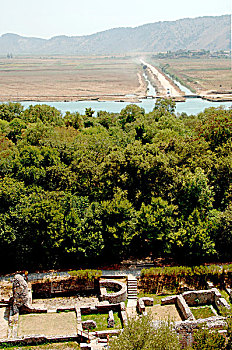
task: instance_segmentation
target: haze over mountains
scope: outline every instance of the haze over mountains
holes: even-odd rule
[[[106,54],[118,54],[131,52],[159,52],[171,50],[187,49],[191,50],[200,49],[204,49],[213,51],[222,50],[230,50],[230,34],[231,28],[230,15],[222,15],[224,16],[204,17],[198,17],[193,19],[187,18],[175,21],[169,21],[152,23],[133,28],[118,28],[112,29],[86,36],[59,36],[47,39],[23,37],[16,34],[5,34],[0,37],[0,54],[4,55],[9,53],[16,54],[48,54],[46,55],[62,54],[66,55],[73,54],[79,55]]]

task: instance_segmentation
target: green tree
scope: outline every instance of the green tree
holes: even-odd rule
[[[13,120],[15,118],[21,118],[23,111],[23,106],[19,103],[14,103],[10,102],[8,103],[4,103],[0,104],[0,119],[5,120],[9,122]]]
[[[33,106],[31,105],[25,110],[23,114],[23,118],[26,122],[35,123],[39,121],[41,121],[46,124],[50,124],[54,126],[64,126],[64,121],[62,117],[61,112],[54,107],[49,106],[45,104],[39,105],[40,104]]]
[[[170,205],[165,201],[159,197],[155,198],[153,197],[149,205],[142,204],[140,211],[138,213],[138,222],[137,227],[139,240],[140,240],[143,247],[147,251],[157,255],[163,255],[166,253],[170,252],[170,238],[172,237],[172,233],[175,232],[176,227],[177,207],[172,204]]]
[[[128,105],[123,109],[121,111],[119,115],[119,121],[123,129],[124,128],[126,124],[134,122],[137,118],[139,118],[145,114],[145,110],[137,105],[131,104],[129,105]]]

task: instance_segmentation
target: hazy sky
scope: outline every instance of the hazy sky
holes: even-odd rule
[[[91,34],[100,31],[112,28],[130,26],[134,27],[143,24],[166,20],[174,20],[187,17],[192,17],[227,14],[231,13],[231,0],[140,0],[0,0],[0,35],[7,33],[14,33],[26,36],[35,36],[45,38],[49,38],[56,35],[78,35]]]

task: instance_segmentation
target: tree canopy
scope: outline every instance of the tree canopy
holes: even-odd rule
[[[84,115],[67,112],[63,117],[60,111],[47,105],[30,106],[26,109],[19,103],[0,103],[0,261],[8,259],[13,268],[25,267],[58,267],[82,261],[112,261],[133,256],[171,256],[181,263],[199,263],[203,261],[230,259],[232,246],[231,234],[232,230],[231,208],[232,194],[232,109],[210,108],[195,116],[175,115],[175,104],[171,101],[158,100],[152,112],[148,113],[136,105],[129,105],[117,114],[100,111],[95,118],[93,110],[87,109]]]

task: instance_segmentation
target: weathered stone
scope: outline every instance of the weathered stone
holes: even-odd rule
[[[120,305],[121,311],[126,311],[125,303],[123,302],[121,302]]]
[[[82,321],[82,326],[84,330],[87,330],[96,328],[97,326],[96,322],[93,320],[85,320],[87,321]]]
[[[165,305],[174,304],[176,303],[177,295],[172,295],[174,296],[169,296],[161,299],[161,305]]]
[[[110,280],[105,279],[107,280],[100,280],[99,284],[100,284],[100,301],[107,300],[111,303],[118,303],[126,300],[127,298],[127,287],[125,283],[115,280]],[[107,287],[112,288],[116,291],[112,293],[107,293],[106,289]]]
[[[203,290],[191,291],[185,292],[182,294],[184,298],[188,305],[193,306],[203,305],[208,304],[212,304],[215,300],[215,290],[213,289],[209,290]]]
[[[143,299],[144,298],[139,298],[137,301],[137,309],[139,313],[144,314],[145,310],[145,305]]]
[[[15,314],[19,312],[20,308],[24,306],[29,308],[30,306],[30,297],[27,283],[21,275],[17,274],[16,274],[13,281],[13,313]]]
[[[226,307],[224,308],[230,309],[230,306],[227,301],[223,298],[219,298],[217,301],[217,306],[222,307]]]
[[[109,328],[113,328],[115,324],[113,311],[111,310],[110,309],[107,321],[108,323],[107,327]]]
[[[176,302],[179,309],[184,319],[194,321],[195,319],[190,309],[182,295],[178,295],[177,298]]]
[[[143,301],[145,306],[153,306],[154,301],[153,298],[148,297],[145,297],[141,298]]]

